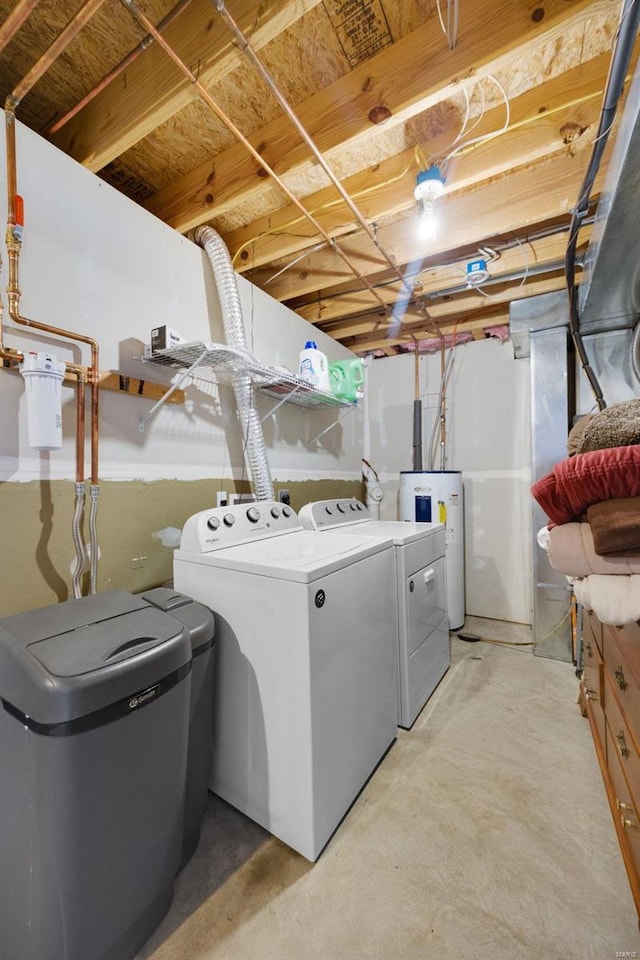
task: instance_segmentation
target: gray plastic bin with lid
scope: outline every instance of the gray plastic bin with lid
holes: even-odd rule
[[[129,960],[146,940],[169,907],[182,854],[184,814],[184,790],[188,744],[191,644],[188,631],[173,618],[126,592],[114,591],[24,613],[0,621],[0,958],[12,960]]]
[[[208,787],[212,761],[212,723],[214,652],[213,648],[215,628],[213,614],[209,608],[187,596],[167,588],[157,588],[142,594],[142,598],[170,615],[182,623],[189,632],[192,648],[192,668],[191,672],[189,741],[185,795],[185,817],[182,866],[186,865],[197,848],[200,835],[201,824],[207,803]]]

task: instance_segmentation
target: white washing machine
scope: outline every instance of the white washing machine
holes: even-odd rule
[[[251,504],[208,509],[191,517],[183,528],[180,549],[174,553],[174,587],[212,608],[216,621],[216,660],[214,688],[214,755],[210,789],[312,861],[316,859],[395,737],[397,712],[396,658],[392,584],[394,561],[393,542],[355,531],[350,538],[338,534],[321,537],[305,529],[291,508],[269,501]]]
[[[355,532],[385,540],[391,536],[394,544],[394,582],[396,593],[398,657],[399,707],[399,725],[409,729],[451,663],[447,609],[445,546],[445,529],[443,524],[384,521],[373,520],[367,507],[355,498],[314,502],[304,506],[298,515],[306,529],[351,535]]]

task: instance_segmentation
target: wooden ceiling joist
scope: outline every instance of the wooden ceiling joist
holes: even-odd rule
[[[455,192],[524,164],[536,162],[582,136],[587,136],[597,121],[610,58],[604,55],[584,63],[511,101],[509,130],[486,141],[470,146],[448,163],[446,192]],[[243,272],[300,252],[317,241],[313,226],[290,204],[224,236],[237,270]],[[413,195],[418,167],[415,148],[411,148],[347,179],[342,183],[371,223],[416,206]],[[333,188],[326,188],[306,198],[304,203],[331,236],[337,237],[354,229],[355,225],[352,214]],[[447,154],[459,131],[453,128],[433,140],[420,144],[421,153],[434,163]],[[501,131],[506,108],[502,105],[486,112],[473,132],[474,138]]]
[[[400,123],[459,92],[473,76],[474,81],[497,70],[513,58],[526,55],[543,42],[561,36],[567,21],[590,17],[609,6],[609,0],[547,0],[544,7],[533,8],[527,0],[460,0],[461,33],[454,51],[443,44],[436,17],[352,70],[348,75],[295,107],[297,115],[322,153],[352,145],[372,131],[374,119],[382,108],[387,126]],[[145,206],[166,222],[183,232],[258,196],[265,189],[264,172],[239,144],[219,153],[215,161],[203,163],[152,197]],[[308,149],[286,118],[280,117],[248,138],[279,176],[312,166]],[[491,24],[491,29],[478,29],[478,24]]]
[[[343,345],[355,352],[364,352],[378,350],[391,350],[412,343],[416,340],[433,340],[435,336],[418,321],[412,322],[408,320],[402,327],[398,326],[392,335],[386,334],[382,328],[369,334],[351,338],[343,341]],[[460,314],[442,326],[440,331],[443,335],[484,330],[489,327],[500,326],[508,323],[509,319],[508,305],[488,308],[470,318],[465,314]]]
[[[156,44],[152,44],[123,74],[90,102],[52,139],[57,146],[94,172],[99,170],[146,136],[193,100],[195,93],[192,86]],[[188,8],[164,33],[165,38],[186,63],[197,65],[199,81],[210,89],[220,82],[242,62],[242,54],[233,43],[230,35],[210,0],[193,0]],[[252,45],[258,50],[318,4],[321,0],[269,0],[235,0],[234,17],[251,35]]]
[[[559,269],[554,276],[527,279],[522,286],[518,280],[498,288],[490,285],[476,289],[471,288],[466,292],[448,300],[428,304],[429,314],[436,322],[441,333],[449,332],[452,325],[458,324],[461,330],[475,329],[469,326],[470,321],[460,321],[460,316],[473,317],[489,304],[495,310],[501,310],[513,300],[561,290],[565,284],[563,273]],[[377,341],[383,332],[394,329],[394,319],[372,314],[324,328],[333,338],[343,343],[351,341],[355,336],[361,344],[370,336]],[[403,326],[413,332],[412,323],[424,327],[424,321],[416,307],[410,305],[402,318]],[[482,329],[486,324],[483,318],[476,329]]]
[[[440,232],[435,242],[420,241],[417,232],[417,217],[407,218],[379,229],[380,239],[386,250],[391,252],[398,264],[416,264],[423,258],[445,255],[450,250],[484,243],[487,237],[486,225],[490,223],[495,235],[513,232],[521,235],[524,229],[567,214],[575,202],[588,160],[588,149],[574,154],[567,146],[565,154],[546,162],[543,170],[539,167],[518,170],[472,191],[441,198],[439,210]],[[270,282],[272,273],[264,270],[252,272],[248,277],[277,300],[287,301],[313,293],[320,287],[327,290],[351,278],[341,259],[329,250],[309,254],[294,267]],[[382,270],[384,265],[376,255],[368,238],[357,235],[341,240],[341,245],[358,269],[369,275]]]
[[[565,254],[567,242],[567,231],[562,231],[530,241],[521,238],[510,247],[502,250],[499,259],[489,265],[491,275],[497,276],[519,271],[526,272],[541,265],[562,260]],[[296,312],[310,322],[316,324],[333,336],[347,317],[354,317],[372,309],[371,295],[367,291],[357,290],[317,297],[307,303],[295,303]],[[428,295],[464,284],[466,279],[465,267],[467,261],[482,255],[479,249],[461,258],[459,263],[428,266],[415,277],[418,284],[417,295],[426,295],[425,302],[430,312],[435,301]],[[394,304],[400,294],[399,284],[388,281],[376,284],[377,292],[386,304]],[[581,234],[581,243],[585,244],[591,234],[591,228],[586,226]]]

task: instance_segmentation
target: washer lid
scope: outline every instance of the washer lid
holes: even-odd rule
[[[391,537],[365,536],[356,531],[355,526],[351,535],[328,531],[319,536],[317,532],[302,530],[222,549],[209,554],[197,555],[177,550],[174,555],[176,561],[189,561],[200,564],[304,583],[310,583],[320,578],[392,547],[393,541]]]
[[[382,521],[370,520],[358,525],[359,532],[371,536],[391,538],[394,544],[399,546],[428,538],[445,529],[444,524],[434,523],[421,523],[409,521]]]
[[[114,591],[28,612],[0,620],[0,697],[5,705],[42,724],[60,724],[81,717],[146,690],[165,677],[190,665],[191,645],[187,630],[176,620],[138,598],[122,591]]]

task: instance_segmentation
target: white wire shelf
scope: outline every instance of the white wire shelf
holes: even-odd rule
[[[208,342],[194,341],[156,352],[150,357],[145,357],[142,362],[156,364],[182,371],[189,377],[216,383],[231,384],[240,379],[249,378],[259,391],[279,401],[314,409],[330,406],[350,409],[358,404],[316,389],[303,380],[281,368],[261,364],[251,353],[227,345]]]

